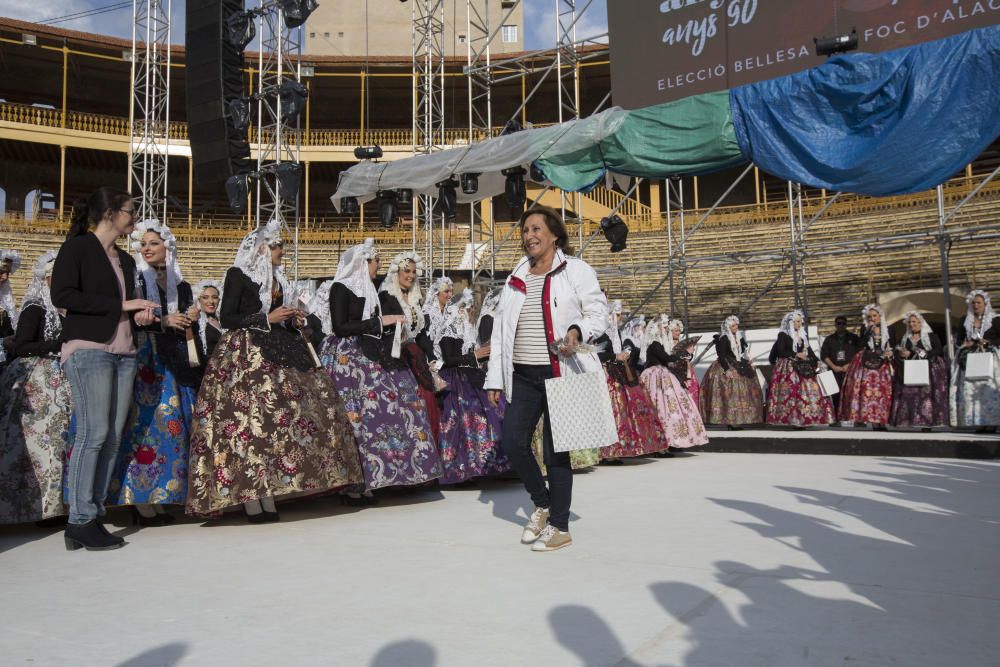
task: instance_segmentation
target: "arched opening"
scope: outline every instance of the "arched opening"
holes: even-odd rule
[[[26,220],[47,219],[55,219],[57,216],[57,198],[53,193],[44,191],[43,189],[37,188],[30,191],[25,198],[25,202],[24,215]]]
[[[946,330],[944,301],[942,289],[938,288],[885,292],[879,295],[879,304],[883,310],[887,324],[897,337],[902,336],[905,331],[906,323],[902,320],[905,314],[912,311],[920,313],[943,342]],[[951,326],[953,331],[960,325],[964,317],[966,308],[965,299],[966,289],[952,288],[950,292]]]

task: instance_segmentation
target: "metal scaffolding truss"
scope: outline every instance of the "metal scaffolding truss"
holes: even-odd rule
[[[257,72],[254,88],[257,106],[256,142],[258,147],[256,195],[256,225],[264,224],[277,219],[286,230],[294,228],[296,249],[298,245],[298,186],[291,191],[282,191],[282,184],[277,176],[281,165],[290,163],[298,165],[300,161],[301,137],[299,115],[290,121],[288,108],[284,108],[280,90],[291,80],[301,85],[300,57],[302,27],[290,29],[285,27],[284,14],[281,3],[274,0],[260,0],[257,12],[259,51]],[[298,260],[296,251],[295,278],[298,278]]]
[[[171,0],[134,0],[131,57],[131,79],[129,173],[128,188],[135,200],[139,220],[157,219],[166,222],[167,189],[169,138],[171,11]]]
[[[444,0],[412,0],[413,125],[413,154],[429,154],[443,149],[445,144],[444,131],[445,126],[444,83],[444,52],[443,48],[445,17],[444,10]],[[429,266],[434,267],[434,236],[436,220],[434,210],[437,198],[429,195],[420,195],[415,198],[414,207],[413,250],[418,247],[418,237],[422,232],[425,260]],[[445,219],[443,213],[440,217],[442,248],[444,250]],[[432,279],[431,271],[425,275],[425,284]],[[443,252],[440,263],[442,270],[446,269]]]

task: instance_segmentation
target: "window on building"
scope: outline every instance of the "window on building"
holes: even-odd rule
[[[316,34],[315,32],[310,32],[309,34],[309,38],[315,38]]]
[[[502,28],[502,41],[505,43],[516,43],[518,40],[518,25],[504,25]]]

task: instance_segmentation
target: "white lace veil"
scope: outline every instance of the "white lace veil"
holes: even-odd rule
[[[627,340],[631,340],[634,344],[640,348],[642,347],[645,329],[645,315],[635,315],[626,323],[622,329],[622,337],[623,341]]]
[[[721,327],[721,335],[728,338],[733,354],[738,359],[742,358],[749,359],[749,343],[745,352],[741,352],[740,340],[746,341],[744,332],[740,329],[735,336],[730,330],[730,325],[734,322],[738,324],[740,323],[739,317],[735,315],[731,315],[725,319]]]
[[[57,252],[50,250],[42,254],[37,260],[33,270],[32,280],[25,293],[22,302],[21,311],[31,305],[41,306],[45,311],[45,316],[43,332],[45,342],[57,340],[61,334],[60,311],[52,303],[50,289],[46,281],[47,277],[51,276]]]
[[[451,337],[462,341],[462,353],[467,354],[475,348],[476,342],[476,330],[471,321],[470,313],[474,303],[472,289],[466,288],[461,294],[453,298],[446,307],[442,325],[438,329],[433,339],[436,354],[440,360],[440,340],[445,337]]]
[[[340,256],[334,282],[344,285],[356,296],[365,300],[362,318],[368,320],[375,313],[381,314],[377,292],[368,271],[368,260],[378,256],[378,251],[375,247],[373,238],[367,238],[364,243],[351,247]]]
[[[670,319],[667,325],[667,342],[664,347],[668,353],[673,353],[674,344],[672,332],[675,328],[679,329],[682,335],[684,331],[684,325],[682,320],[674,318],[675,319]]]
[[[428,333],[433,340],[438,340],[440,336],[437,331],[443,324],[445,317],[445,313],[440,310],[438,302],[438,295],[443,288],[454,288],[453,280],[445,276],[436,279],[432,282],[427,294],[423,307],[424,313],[428,315],[430,324]]]
[[[405,296],[409,298],[404,300],[404,294],[399,283],[399,270],[412,260],[415,266],[417,279],[424,274],[424,264],[419,254],[412,251],[396,254],[390,264],[387,275],[380,288],[380,292],[385,292],[396,298],[404,312],[405,318],[406,336],[407,340],[415,338],[423,327],[424,321],[422,306],[422,293],[419,286],[419,280],[415,280]]]
[[[203,280],[195,285],[193,289],[193,295],[195,303],[199,310],[198,329],[203,351],[207,349],[206,334],[208,326],[215,326],[209,324],[208,315],[201,309],[199,298],[203,291],[208,288],[214,288],[218,294],[218,302],[216,315],[216,319],[219,320],[218,314],[218,309],[221,308],[222,298],[222,286],[218,281],[210,280]],[[220,332],[226,331],[219,325]]]
[[[17,310],[10,281],[9,280],[0,287],[0,309],[6,311],[11,322],[12,327],[17,328]],[[21,256],[19,252],[15,250],[4,250],[0,252],[0,264],[5,263],[9,265],[9,272],[11,276],[21,267]]]
[[[162,314],[178,312],[178,296],[177,285],[184,280],[176,256],[176,239],[167,225],[155,219],[139,221],[131,235],[131,246],[134,251],[137,264],[138,272],[142,274],[145,287],[145,298],[162,306],[157,285],[155,268],[148,265],[140,252],[142,238],[147,231],[152,231],[158,234],[166,248],[165,266],[166,272],[166,290],[167,304]]]
[[[278,275],[280,283],[283,278],[280,271],[276,271],[272,265],[269,245],[281,242],[281,226],[279,220],[273,220],[264,225],[260,226],[245,236],[240,245],[233,265],[239,269],[252,281],[259,286],[259,297],[261,304],[260,313],[267,314],[270,310],[273,278]],[[290,296],[287,285],[283,284],[284,298],[286,304]]]
[[[897,347],[900,349],[905,349],[906,341],[912,333],[909,327],[909,321],[911,317],[917,317],[921,325],[920,336],[920,343],[925,351],[930,351],[931,348],[930,339],[931,328],[923,316],[919,313],[915,311],[909,311],[904,315],[903,320],[905,327],[905,333]]]
[[[992,322],[996,315],[992,307],[989,293],[983,290],[976,289],[971,291],[966,297],[967,309],[967,313],[964,322],[964,327],[966,332],[967,340],[973,340],[981,337],[991,328]],[[974,315],[972,309],[972,300],[978,296],[982,297],[985,302],[985,308],[983,314],[981,327],[978,333],[974,328]]]
[[[310,307],[311,311],[320,320],[323,333],[327,336],[332,335],[332,315],[330,309],[330,292],[334,283],[333,278],[320,284],[317,289],[313,297]]]
[[[480,325],[485,317],[493,317],[494,321],[499,310],[500,302],[503,291],[503,286],[495,288],[488,293],[483,302],[476,324],[477,336]],[[484,341],[485,344],[490,341]]]
[[[862,311],[862,322],[866,330],[869,326],[868,315],[871,311],[879,312],[880,317],[881,348],[883,351],[889,349],[890,342],[888,328],[883,311],[878,305],[873,303],[865,306]],[[869,348],[874,349],[874,341],[870,337],[867,344]]]
[[[796,309],[787,313],[783,318],[780,325],[780,330],[788,335],[793,341],[793,345],[798,346],[800,342],[804,345],[804,349],[809,347],[808,333],[806,326],[805,317],[803,311]],[[797,317],[802,323],[801,327],[796,331],[792,323]]]
[[[644,339],[640,353],[640,363],[646,363],[647,357],[647,353],[649,346],[655,342],[659,342],[666,350],[669,343],[668,339],[669,335],[667,328],[667,324],[669,321],[669,316],[665,313],[652,319],[646,326]]]

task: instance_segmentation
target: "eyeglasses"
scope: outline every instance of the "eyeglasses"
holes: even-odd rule
[[[118,211],[126,214],[130,216],[131,217],[135,217],[136,215],[136,211],[134,208],[124,209],[126,208],[124,208],[117,209]]]

